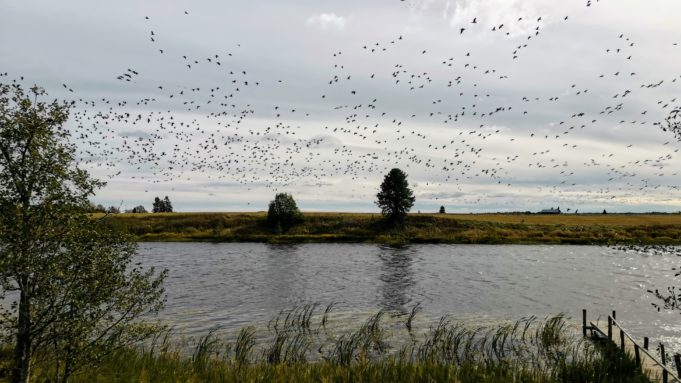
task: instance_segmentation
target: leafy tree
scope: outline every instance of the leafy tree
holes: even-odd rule
[[[674,286],[668,286],[665,292],[657,289],[653,290],[649,289],[648,292],[654,295],[660,302],[652,302],[651,305],[659,311],[663,308],[666,310],[677,310],[681,311],[681,289]],[[674,134],[677,141],[681,141],[681,106],[676,106],[671,111],[665,121],[667,126],[661,125],[664,132],[668,131]],[[681,256],[681,250],[674,246],[668,245],[651,246],[647,245],[639,245],[634,248],[642,252],[648,253],[652,251],[653,254],[664,255],[672,255]],[[676,277],[681,276],[681,267],[673,268]]]
[[[107,209],[107,213],[112,214],[118,214],[120,213],[120,209],[117,207],[112,205]]]
[[[376,205],[381,208],[382,213],[390,223],[402,223],[407,214],[413,205],[415,200],[412,190],[409,187],[406,174],[399,169],[394,168],[386,175],[380,187],[380,191],[377,195]]]
[[[64,381],[81,366],[95,363],[113,350],[146,338],[156,330],[155,326],[138,322],[139,316],[157,312],[163,305],[163,282],[166,272],[156,274],[153,269],[145,270],[131,263],[137,247],[127,235],[114,231],[106,220],[92,220],[87,213],[89,208],[88,198],[104,185],[77,166],[74,145],[69,142],[70,134],[63,124],[67,121],[71,104],[55,101],[48,104],[38,100],[46,93],[36,86],[26,93],[19,84],[0,85],[0,290],[14,300],[10,306],[4,308],[0,320],[3,330],[15,339],[11,381],[15,383],[29,382],[33,364],[52,360],[54,381]]]
[[[131,213],[148,213],[143,205],[139,205],[130,210]]]
[[[445,214],[445,207],[443,206],[441,206],[439,210],[440,215],[441,214]]]
[[[287,230],[302,220],[302,214],[299,210],[295,201],[291,195],[286,193],[277,193],[275,199],[270,202],[267,217],[267,223],[273,228],[278,229]]]
[[[170,201],[168,196],[165,196],[165,197],[162,203],[163,207],[163,212],[169,212],[169,213],[173,212],[173,207]]]

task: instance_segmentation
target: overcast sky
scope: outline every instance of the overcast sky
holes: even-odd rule
[[[280,1],[96,1],[0,0],[0,73],[2,82],[17,80],[45,87],[51,97],[77,100],[70,123],[85,167],[109,184],[94,197],[94,202],[128,208],[143,203],[149,209],[154,196],[169,196],[178,211],[263,211],[276,192],[291,192],[304,211],[378,211],[373,202],[382,177],[393,167],[404,169],[417,197],[414,211],[431,212],[444,205],[448,212],[530,211],[560,206],[563,211],[681,211],[680,142],[664,127],[671,110],[681,105],[681,2],[677,0],[568,0]]]

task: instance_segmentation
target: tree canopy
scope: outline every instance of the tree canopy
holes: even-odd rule
[[[155,197],[154,201],[152,205],[152,212],[155,213],[166,213],[173,212],[173,207],[170,201],[168,196],[164,196],[166,197],[162,201],[159,197]]]
[[[415,202],[415,198],[412,191],[409,187],[406,174],[398,168],[394,168],[386,175],[380,187],[380,191],[377,195],[376,205],[381,208],[381,212],[390,223],[402,223],[407,214]]]
[[[302,220],[302,214],[299,210],[295,201],[291,194],[284,193],[277,193],[275,199],[270,202],[267,215],[267,221],[270,226],[276,229],[283,230],[287,230]]]
[[[141,315],[158,312],[163,304],[165,272],[157,273],[152,269],[146,270],[132,264],[137,245],[127,236],[112,229],[105,220],[92,220],[88,214],[90,207],[88,199],[103,183],[90,177],[86,171],[78,167],[75,146],[71,143],[69,130],[64,126],[69,114],[71,103],[54,101],[50,103],[39,101],[46,93],[36,86],[26,93],[18,84],[0,84],[0,289],[15,301],[0,315],[0,326],[15,339],[12,382],[29,382],[32,364],[37,355],[58,360],[53,381],[64,381],[81,366],[96,362],[114,349],[146,338],[156,330],[155,325],[147,325],[137,320]]]
[[[146,208],[142,205],[138,205],[127,211],[125,212],[134,213],[147,213],[147,212]]]

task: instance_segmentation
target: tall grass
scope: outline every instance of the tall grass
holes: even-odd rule
[[[476,382],[649,382],[648,378],[637,369],[632,359],[609,344],[595,344],[583,338],[562,314],[540,320],[535,317],[524,318],[513,323],[474,326],[445,316],[422,329],[415,326],[419,306],[415,306],[405,321],[397,321],[383,310],[367,317],[359,326],[349,326],[331,317],[332,304],[322,311],[318,305],[302,305],[280,312],[261,333],[253,326],[244,327],[232,340],[224,340],[215,329],[196,340],[190,356],[169,343],[167,334],[159,336],[145,351],[129,349],[119,351],[107,358],[99,368],[84,370],[72,378],[74,382],[354,382],[412,382],[435,381]],[[40,382],[46,378],[38,368],[35,378]]]
[[[246,365],[250,361],[253,349],[256,343],[255,334],[255,327],[251,326],[248,326],[241,329],[237,338],[235,342],[234,349],[234,360],[237,366]],[[228,344],[227,350],[231,349]]]

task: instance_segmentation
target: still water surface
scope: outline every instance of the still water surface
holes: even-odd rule
[[[563,312],[581,322],[581,308],[587,308],[591,319],[617,309],[617,318],[636,336],[650,336],[651,342],[662,341],[673,349],[681,350],[681,315],[677,312],[657,312],[650,304],[657,301],[646,290],[681,284],[672,269],[681,261],[678,257],[624,252],[596,246],[444,245],[414,245],[404,248],[393,248],[369,244],[321,244],[275,245],[248,243],[142,243],[139,248],[139,259],[144,265],[170,269],[166,285],[168,300],[161,318],[174,326],[179,334],[190,336],[205,335],[213,326],[232,331],[248,324],[263,323],[281,311],[303,303],[336,303],[339,311],[374,312],[382,308],[394,312],[406,312],[419,302],[423,308],[422,315],[435,318],[445,314],[471,319],[517,319],[529,315],[543,316]]]

